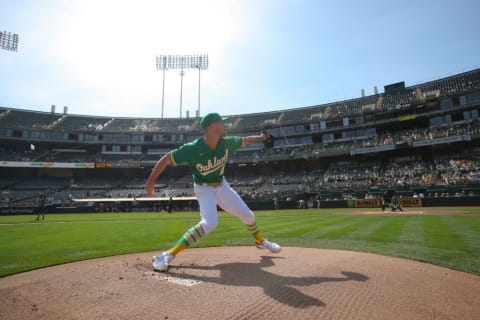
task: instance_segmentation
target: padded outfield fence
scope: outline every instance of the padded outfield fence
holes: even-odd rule
[[[135,211],[148,212],[160,212],[168,210],[169,202],[169,198],[99,198],[95,199],[74,199],[73,202],[67,205],[58,203],[45,206],[45,213],[83,213],[106,212],[131,212]],[[381,199],[348,199],[346,200],[322,200],[318,202],[314,200],[303,201],[303,205],[299,200],[277,201],[278,209],[307,209],[330,208],[381,208]],[[400,198],[400,203],[404,208],[413,207],[467,206],[480,206],[480,197],[460,197],[411,198]],[[195,197],[172,197],[173,211],[194,211],[198,210],[198,205]],[[0,215],[34,214],[38,211],[36,207],[19,207],[14,206],[0,208]],[[275,210],[275,204],[273,200],[258,200],[256,201],[246,201],[247,205],[253,210]]]

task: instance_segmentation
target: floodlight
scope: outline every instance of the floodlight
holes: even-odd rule
[[[0,48],[6,50],[11,51],[15,51],[15,53],[18,49],[18,42],[19,38],[18,34],[13,34],[10,32],[2,31],[4,32],[0,32]]]
[[[156,60],[156,64],[157,70],[163,71],[162,94],[162,111],[161,116],[163,119],[164,107],[164,93],[165,75],[165,71],[169,69],[180,69],[181,84],[180,101],[180,119],[182,116],[182,109],[183,87],[183,78],[185,75],[184,69],[198,69],[199,73],[198,98],[198,106],[197,115],[200,116],[200,71],[208,69],[209,60],[208,59],[208,55],[157,55]]]

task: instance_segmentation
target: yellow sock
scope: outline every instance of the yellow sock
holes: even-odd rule
[[[183,243],[178,243],[177,241],[177,244],[175,246],[168,250],[173,256],[176,256],[178,253],[186,248],[186,245]]]
[[[263,237],[258,228],[255,222],[254,224],[248,225],[246,225],[248,231],[255,239],[255,243],[258,244],[262,244],[263,242]]]
[[[168,250],[173,256],[175,256],[180,252],[186,248],[190,247],[191,245],[200,240],[200,239],[205,233],[202,228],[200,224],[197,224],[189,229],[177,242],[173,247]]]

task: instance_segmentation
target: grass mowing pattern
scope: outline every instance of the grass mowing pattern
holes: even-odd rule
[[[467,208],[472,215],[337,215],[333,213],[348,211],[338,209],[265,211],[257,213],[257,223],[264,236],[285,246],[293,246],[350,250],[375,253],[406,258],[430,263],[480,275],[480,208]],[[198,213],[159,214],[155,213],[131,213],[127,214],[100,214],[48,215],[46,222],[32,223],[35,216],[0,216],[0,235],[0,276],[57,264],[85,259],[126,253],[162,250],[171,246],[190,227],[199,221]],[[201,247],[227,245],[253,245],[253,239],[239,220],[226,213],[220,213],[218,228],[195,245]]]
[[[388,243],[393,242],[397,242],[404,229],[405,226],[408,220],[408,217],[385,217],[384,222],[380,227],[370,233],[366,238],[367,241],[378,242],[383,242]]]

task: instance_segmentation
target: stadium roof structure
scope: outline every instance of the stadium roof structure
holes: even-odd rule
[[[425,103],[431,100],[458,94],[466,94],[480,89],[480,68],[421,84],[404,87],[396,87],[393,93],[386,92],[358,98],[311,106],[248,114],[228,115],[227,127],[234,130],[247,130],[257,128],[266,128],[281,125],[290,125],[310,123],[325,120],[368,113],[385,112],[408,107]],[[91,115],[77,115],[73,114],[35,111],[4,107],[0,107],[0,128],[20,128],[86,132],[134,132],[200,132],[199,118],[157,118],[111,117]]]

